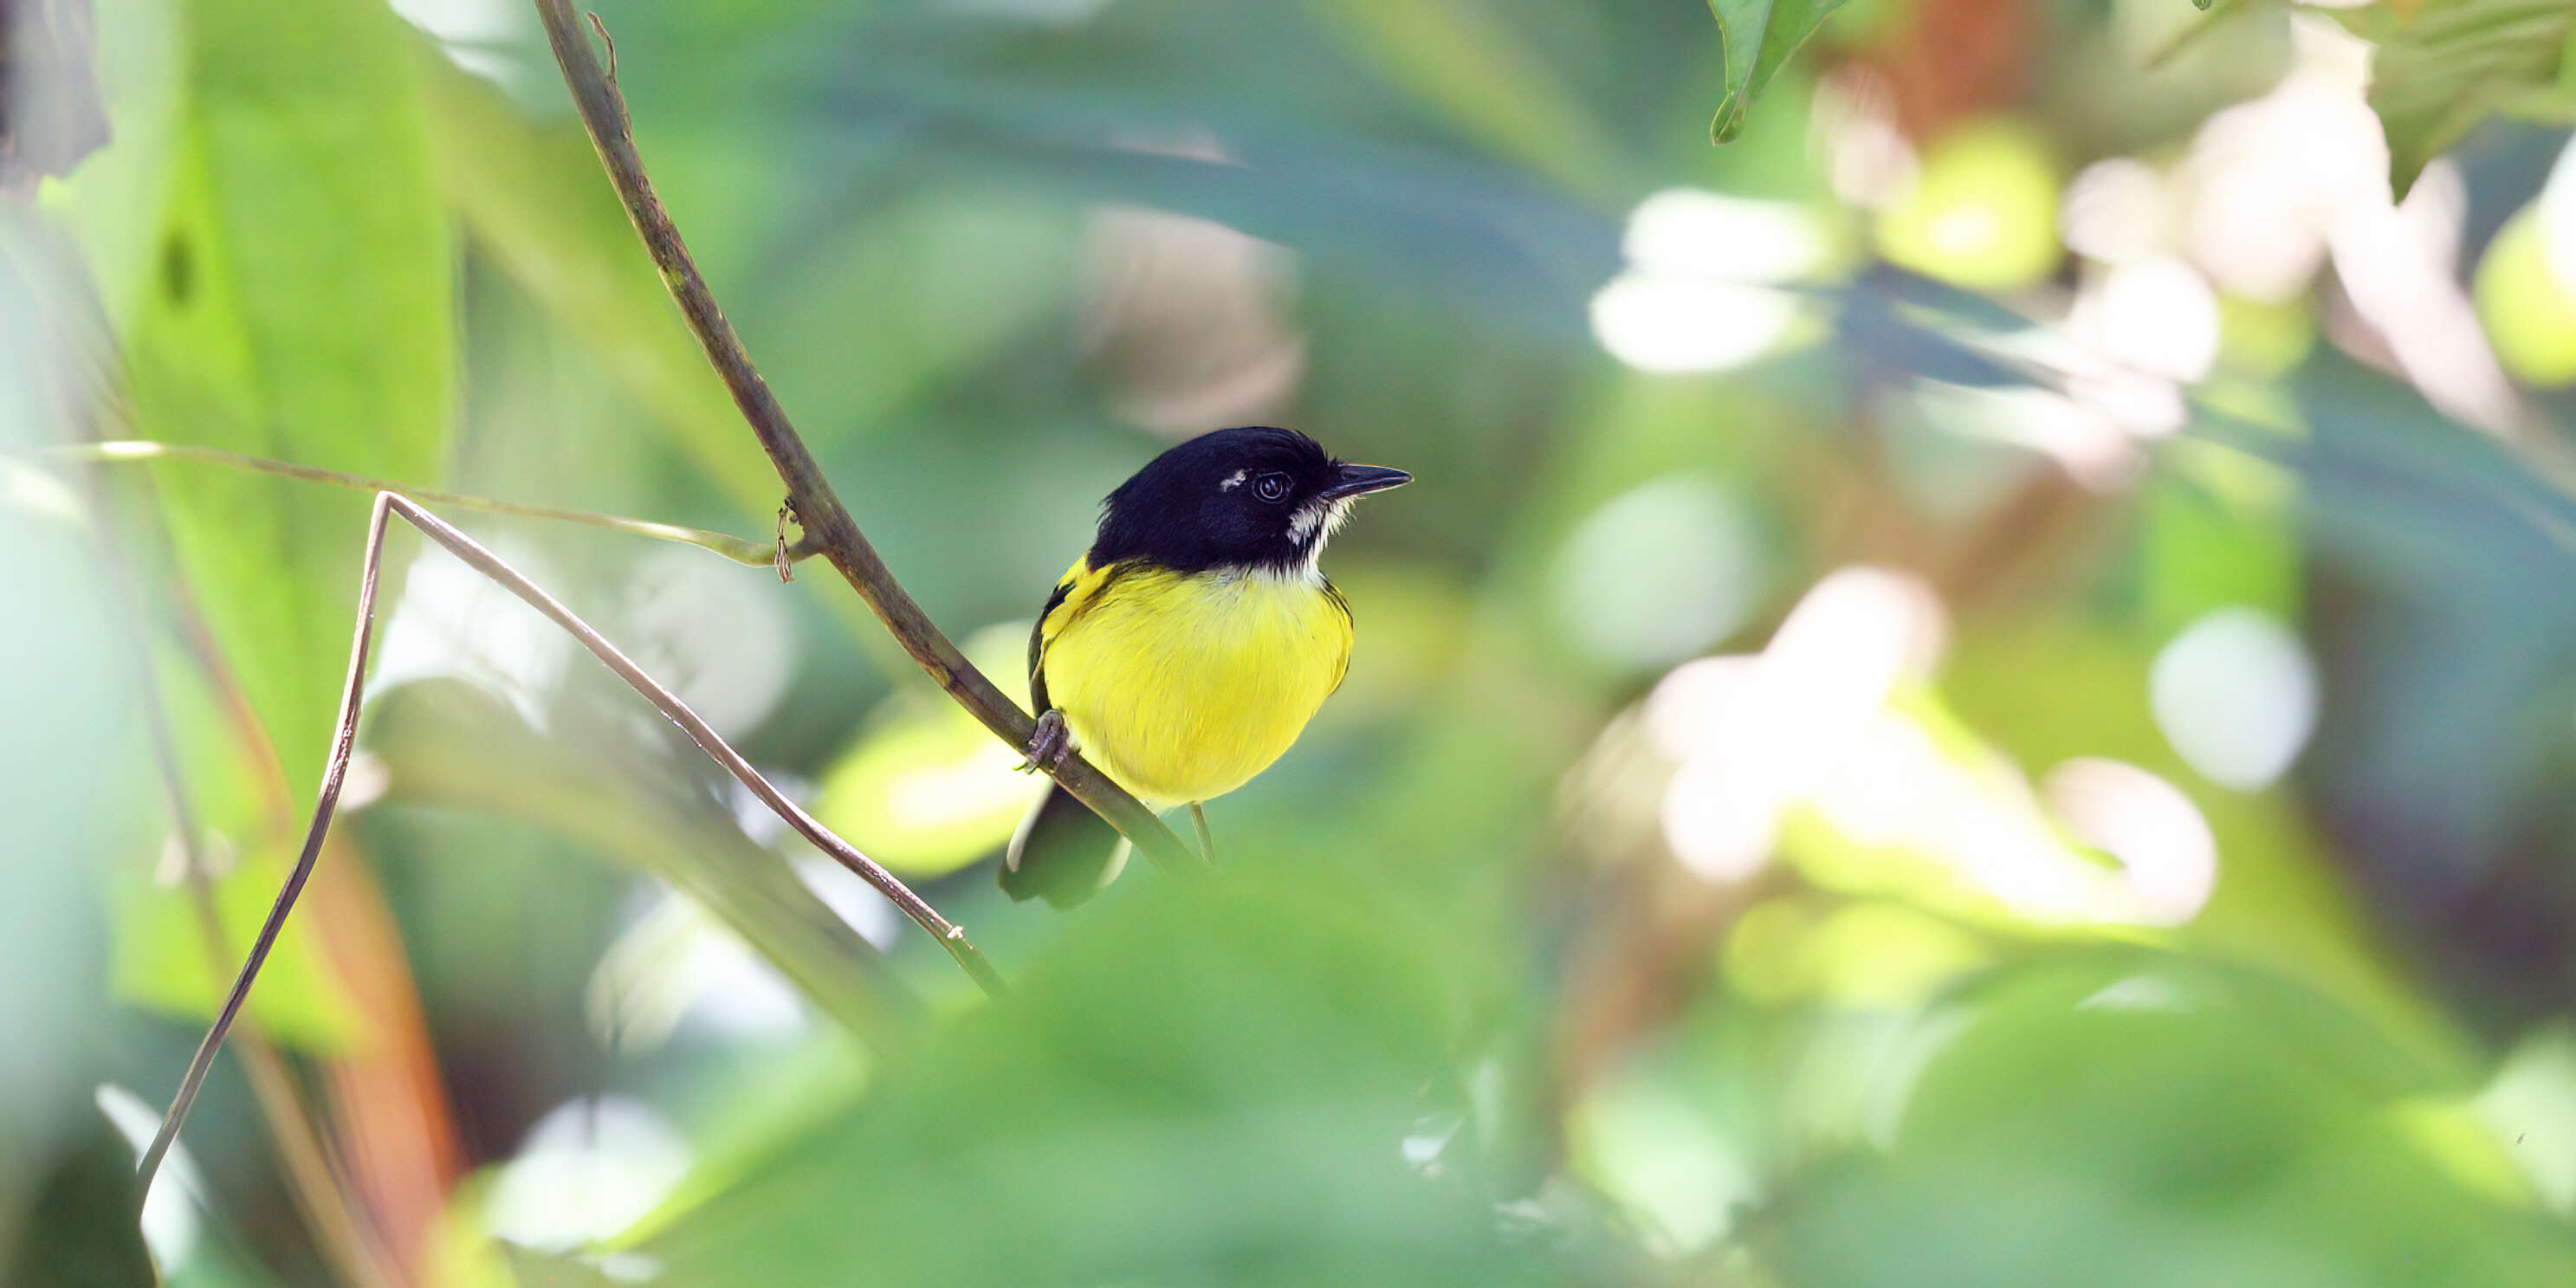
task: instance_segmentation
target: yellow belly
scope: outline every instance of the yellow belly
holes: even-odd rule
[[[1041,631],[1041,661],[1049,701],[1061,711],[1083,754],[1140,799],[1160,809],[1214,798],[1238,788],[1284,753],[1344,674],[1352,638],[1348,614],[1333,591],[1319,581],[1256,573],[1182,574],[1135,568],[1107,578],[1078,564],[1070,576],[1074,586]]]

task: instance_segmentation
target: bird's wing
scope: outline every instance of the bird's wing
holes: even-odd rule
[[[1054,588],[1032,630],[1028,656],[1032,702],[1036,713],[1043,714],[1052,705],[1048,696],[1043,667],[1046,649],[1082,612],[1095,603],[1119,570],[1119,564],[1099,571],[1091,568],[1086,558],[1076,562]]]
[[[1028,666],[1030,690],[1034,713],[1042,715],[1050,708],[1043,668],[1044,651],[1051,634],[1049,622],[1066,600],[1076,582],[1071,574],[1057,584],[1033,626],[1028,649]]]
[[[1327,691],[1327,695],[1337,691],[1346,676],[1351,653],[1352,629],[1352,617],[1346,600],[1340,591],[1328,579],[1323,582],[1322,588],[1331,605],[1341,616],[1344,628],[1341,633],[1342,647],[1332,686]]]

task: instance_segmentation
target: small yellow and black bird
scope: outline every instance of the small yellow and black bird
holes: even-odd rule
[[[1158,810],[1202,803],[1240,787],[1284,753],[1344,675],[1354,636],[1347,604],[1319,569],[1318,558],[1357,497],[1411,481],[1403,470],[1338,462],[1304,434],[1276,427],[1239,427],[1204,434],[1167,450],[1105,498],[1095,543],[1054,588],[1032,635],[1029,657],[1032,698],[1041,721],[1028,753],[1032,767],[1051,768],[1073,747],[1145,804]],[[1015,900],[1039,896],[1062,908],[1086,900],[1117,874],[1125,842],[1089,809],[1056,786],[1026,816],[1008,849],[1000,883]]]

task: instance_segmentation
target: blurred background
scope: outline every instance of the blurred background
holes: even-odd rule
[[[1142,865],[1074,914],[1003,900],[993,859],[1038,784],[915,672],[828,568],[772,573],[613,531],[445,511],[628,648],[829,823],[967,927],[1016,988],[994,1004],[869,890],[801,844],[564,636],[406,529],[393,533],[360,758],[318,875],[137,1230],[130,1167],[302,835],[346,661],[367,496],[190,461],[83,463],[80,441],[157,439],[509,500],[628,514],[769,540],[781,488],[661,291],[578,128],[529,6],[488,0],[13,0],[7,12],[0,464],[0,1279],[15,1285],[549,1284],[2547,1285],[2576,1277],[2576,160],[2564,0],[2407,0],[2336,9],[2254,0],[1728,0],[896,0],[601,1],[645,158],[724,305],[868,533],[926,609],[1016,696],[1028,623],[1113,485],[1172,440],[1231,423],[1284,423],[1421,481],[1364,506],[1326,561],[1359,623],[1350,679],[1281,764],[1211,809],[1223,879],[1175,884]]]

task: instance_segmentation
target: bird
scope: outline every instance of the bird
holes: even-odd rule
[[[1355,634],[1348,604],[1319,567],[1319,557],[1357,498],[1413,481],[1405,470],[1339,461],[1306,434],[1275,426],[1242,426],[1201,434],[1164,451],[1104,498],[1094,542],[1054,587],[1032,631],[1028,652],[1031,698],[1039,716],[1023,769],[1053,771],[1074,750],[1156,812],[1190,806],[1203,852],[1210,845],[1201,804],[1241,787],[1285,753],[1345,674]],[[1103,889],[1124,864],[1126,844],[1107,823],[1056,784],[1027,812],[1008,845],[998,879],[1014,901],[1040,897],[1061,909],[1077,905]]]

